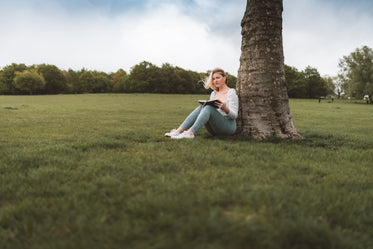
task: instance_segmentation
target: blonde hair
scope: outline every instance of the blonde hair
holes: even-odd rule
[[[211,72],[209,76],[204,79],[206,80],[203,80],[204,86],[207,89],[211,88],[211,89],[216,91],[218,89],[214,86],[212,78],[215,73],[219,73],[221,76],[226,77],[225,83],[227,84],[228,83],[228,79],[227,75],[223,69],[219,68],[214,68]]]

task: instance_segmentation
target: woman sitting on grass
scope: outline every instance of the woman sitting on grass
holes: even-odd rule
[[[238,105],[239,107],[238,98],[235,89],[227,87],[227,76],[223,69],[215,68],[211,73],[204,83],[206,89],[211,88],[213,91],[210,96],[210,100],[220,100],[214,104],[216,105],[202,105],[195,109],[185,120],[178,129],[174,129],[164,135],[174,139],[193,138],[198,130],[203,126],[205,126],[208,132],[213,135],[233,135],[236,130],[236,119],[238,115]]]

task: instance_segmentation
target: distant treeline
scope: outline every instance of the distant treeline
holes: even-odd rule
[[[172,93],[195,94],[204,94],[210,92],[203,87],[202,79],[208,76],[209,72],[203,73],[187,70],[166,63],[159,67],[151,63],[144,61],[132,67],[129,74],[121,68],[116,73],[109,73],[94,71],[83,69],[79,71],[69,70],[60,70],[57,66],[44,64],[28,66],[14,63],[5,67],[0,70],[0,94],[9,95],[54,94],[106,93]],[[300,72],[293,67],[285,66],[285,72],[287,81],[289,97],[304,98],[312,98],[326,95],[333,92],[335,86],[326,79],[322,78],[316,69],[308,67],[304,71]],[[236,77],[228,73],[228,85],[234,88],[237,80]]]
[[[302,71],[298,71],[296,68],[285,65],[285,79],[286,77],[288,96],[291,98],[317,98],[330,95],[335,95],[335,83],[332,77],[321,77],[320,73],[316,69],[309,66]]]

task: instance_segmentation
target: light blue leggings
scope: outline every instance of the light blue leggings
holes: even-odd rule
[[[213,135],[233,135],[236,130],[236,121],[224,116],[218,112],[216,108],[208,105],[204,107],[200,106],[191,113],[189,115],[181,125],[184,130],[190,129],[194,134],[204,125],[208,132]]]

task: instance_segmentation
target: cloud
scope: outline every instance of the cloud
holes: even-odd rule
[[[189,69],[196,70],[204,68],[206,70],[219,65],[226,66],[229,62],[238,66],[238,60],[234,62],[231,55],[235,53],[239,57],[239,50],[233,47],[224,37],[211,31],[207,25],[186,15],[183,15],[178,7],[173,5],[165,5],[144,14],[145,18],[139,18],[133,17],[122,20],[123,24],[122,29],[123,54],[131,54],[131,58],[144,59],[156,63],[168,62]],[[231,70],[238,71],[231,66]],[[133,51],[130,50],[134,48],[138,48]]]
[[[62,9],[56,10],[46,15],[41,15],[33,9],[24,8],[12,14],[12,21],[1,31],[6,35],[2,42],[9,49],[5,49],[2,52],[3,57],[12,62],[21,62],[34,64],[47,63],[73,67],[84,62],[91,64],[93,59],[99,58],[107,48],[111,49],[111,44],[113,36],[112,22],[104,18],[97,13],[85,14],[79,17],[70,15]]]
[[[303,70],[307,65],[317,68],[322,75],[336,75],[338,71],[338,61],[345,55],[349,54],[358,47],[365,45],[372,47],[373,35],[370,30],[373,25],[373,19],[370,14],[368,15],[369,10],[365,9],[366,5],[366,1],[356,1],[352,5],[345,3],[327,3],[316,0],[312,1],[290,1],[285,1],[283,18],[284,22],[283,29],[284,45],[285,63],[292,66],[296,66],[299,70]]]
[[[166,62],[188,69],[199,71],[206,71],[216,66],[220,66],[236,75],[239,64],[239,47],[235,47],[230,40],[224,34],[216,32],[200,19],[192,17],[178,5],[168,3],[160,4],[150,4],[139,12],[134,9],[127,10],[126,15],[108,15],[108,10],[98,9],[93,8],[88,11],[70,12],[65,7],[50,1],[42,10],[28,7],[20,8],[1,18],[7,19],[7,25],[0,28],[0,32],[6,36],[1,42],[2,66],[13,62],[31,64],[47,63],[56,65],[63,69],[78,69],[85,68],[110,72],[122,68],[127,71],[136,64],[144,60],[160,65]]]

